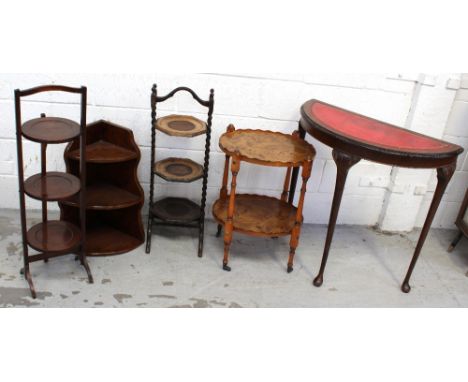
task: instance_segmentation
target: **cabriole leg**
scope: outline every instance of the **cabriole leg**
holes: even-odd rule
[[[329,221],[325,245],[320,268],[319,272],[313,282],[314,286],[319,287],[323,284],[323,277],[333,236],[337,218],[348,173],[350,168],[360,161],[360,158],[348,154],[337,150],[333,150],[333,158],[337,167],[337,171],[335,188],[331,211]]]
[[[456,164],[454,163],[451,165],[437,169],[437,173],[438,183],[429,210],[416,247],[409,267],[406,275],[401,287],[401,290],[405,293],[409,293],[411,289],[409,282],[411,276],[417,261],[435,215],[446,188],[455,170]]]

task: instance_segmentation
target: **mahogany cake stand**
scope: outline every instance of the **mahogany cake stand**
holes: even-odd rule
[[[289,274],[293,269],[293,260],[298,243],[303,219],[302,212],[303,208],[307,182],[310,176],[315,150],[311,145],[300,138],[297,132],[290,135],[277,132],[257,130],[235,130],[234,126],[230,125],[225,133],[220,137],[219,146],[226,155],[222,186],[219,199],[213,204],[213,215],[218,224],[218,237],[224,225],[224,248],[223,269],[227,271],[232,270],[228,265],[229,250],[232,240],[232,233],[235,231],[254,236],[267,237],[275,237],[287,235],[291,235],[289,257],[286,270]],[[267,166],[287,168],[282,195],[280,199],[264,195],[244,194],[236,194],[236,180],[242,161]],[[293,206],[292,202],[288,202],[288,190],[290,186],[292,168],[302,167],[302,177],[303,181],[298,206]],[[228,195],[227,187],[230,161],[232,176],[230,194]]]
[[[402,292],[408,293],[411,289],[409,281],[436,212],[445,190],[455,170],[457,157],[463,150],[460,146],[379,121],[317,100],[310,100],[302,105],[299,126],[300,135],[304,137],[306,131],[315,138],[333,149],[333,158],[337,167],[337,173],[336,182],[325,245],[320,270],[314,281],[314,285],[318,287],[322,285],[324,273],[332,240],[339,209],[348,172],[351,167],[363,159],[393,166],[416,168],[436,168],[438,181],[431,205],[417,244],[408,270],[401,287]],[[293,199],[297,172],[292,177],[290,199]]]
[[[86,140],[86,109],[87,91],[86,87],[75,88],[58,85],[47,85],[25,90],[15,90],[15,107],[18,165],[19,193],[23,249],[24,267],[20,270],[28,282],[32,297],[37,298],[30,269],[30,263],[41,260],[47,261],[51,258],[71,253],[79,253],[78,258],[85,269],[90,283],[94,283],[86,256],[86,248],[87,240],[85,227],[86,221],[85,208],[80,208],[77,212],[78,220],[74,223],[48,219],[47,202],[63,200],[70,197],[75,197],[81,201],[83,206],[86,199],[86,174],[84,144]],[[44,113],[38,118],[22,123],[21,110],[21,98],[39,93],[57,91],[79,94],[81,98],[81,119],[80,124],[67,119],[54,117],[46,117]],[[74,175],[55,171],[47,171],[46,156],[47,145],[69,142],[75,140],[82,142],[81,149],[82,159],[77,166],[79,174]],[[41,144],[41,172],[24,180],[23,150],[22,137]],[[25,195],[42,202],[42,221],[27,230]],[[40,253],[29,255],[29,246]]]

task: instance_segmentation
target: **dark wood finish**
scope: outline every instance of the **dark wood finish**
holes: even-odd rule
[[[332,155],[337,167],[337,171],[335,189],[329,221],[325,245],[321,263],[320,270],[313,282],[314,285],[318,287],[323,284],[323,277],[334,232],[337,218],[348,173],[350,168],[360,161],[359,157],[352,156],[337,150],[333,150]]]
[[[27,195],[35,199],[45,201],[58,201],[76,194],[80,191],[80,179],[73,175],[60,172],[46,172],[44,176],[42,173],[36,174],[28,178],[24,183],[24,190]]]
[[[153,224],[162,224],[188,226],[187,221],[195,221],[199,232],[198,255],[201,258],[203,251],[205,213],[211,134],[211,129],[214,106],[214,89],[210,90],[209,100],[203,100],[191,89],[187,87],[177,87],[164,96],[158,96],[156,83],[151,89],[151,161],[149,205],[147,231],[146,253],[150,252],[151,248],[152,230]],[[204,162],[202,166],[191,161],[178,158],[170,158],[164,161],[156,162],[156,129],[171,136],[184,137],[192,137],[206,133]],[[190,182],[202,178],[201,202],[199,206],[194,203],[183,198],[166,198],[154,203],[154,179],[155,173],[166,180],[174,182]],[[157,119],[157,104],[165,101],[182,91],[190,93],[195,101],[207,108],[207,118],[206,123],[192,116],[172,115]]]
[[[86,127],[87,135],[86,154],[87,186],[86,217],[89,222],[86,229],[88,237],[88,247],[87,252],[89,256],[104,256],[122,254],[133,250],[144,242],[144,229],[141,214],[144,198],[144,194],[137,176],[137,169],[140,158],[140,151],[133,138],[133,132],[129,129],[107,121],[101,120],[90,124]],[[75,224],[81,219],[76,212],[82,203],[76,195],[60,202],[61,219]],[[78,154],[79,142],[74,140],[66,148],[64,156],[68,173],[76,175],[79,171],[76,160],[82,154]]]
[[[137,159],[137,154],[133,151],[121,147],[113,143],[101,140],[87,145],[86,149],[87,151],[87,163],[116,163],[128,161],[135,159]],[[78,149],[71,151],[67,153],[68,158],[75,160],[79,160],[80,156]]]
[[[41,252],[67,252],[69,253],[80,245],[81,237],[81,233],[79,229],[76,225],[67,222],[59,221],[48,221],[39,223],[30,228],[27,233],[28,244],[34,249]]]
[[[183,158],[168,158],[163,160],[156,162],[154,166],[154,172],[163,179],[167,181],[176,182],[183,182],[188,183],[203,178],[203,166],[189,159]]]
[[[98,183],[89,184],[87,187],[87,202],[86,209],[97,210],[108,210],[119,209],[141,204],[141,195],[135,194],[127,190],[109,183]],[[79,206],[79,195],[75,195],[70,198],[62,201],[62,204],[77,207]]]
[[[183,198],[167,197],[169,198],[164,198],[154,203],[151,210],[152,215],[160,220],[174,223],[183,222],[189,222],[199,220],[200,216],[200,206],[190,200]]]
[[[49,221],[47,211],[47,201],[58,201],[68,197],[80,191],[80,196],[83,206],[86,201],[86,189],[85,185],[86,173],[84,145],[86,141],[86,115],[87,93],[86,87],[76,88],[58,85],[46,85],[24,90],[14,90],[18,167],[19,193],[24,267],[21,271],[28,282],[32,297],[37,298],[32,278],[29,263],[43,259],[46,263],[49,258],[60,256],[74,251],[79,253],[78,258],[85,269],[90,283],[94,281],[86,257],[85,208],[78,209],[81,216],[79,225],[58,221]],[[43,114],[38,118],[22,124],[21,111],[21,98],[35,94],[50,91],[56,91],[74,93],[81,95],[81,111],[80,124],[62,118],[48,117]],[[83,159],[78,163],[79,169],[79,178],[56,172],[47,172],[46,157],[47,144],[68,142],[72,139],[81,142],[81,155]],[[24,169],[22,143],[22,137],[32,140],[41,144],[41,172],[24,181]],[[25,194],[42,201],[42,222],[27,230]],[[35,255],[29,255],[28,245],[42,253]]]
[[[408,293],[410,289],[409,281],[445,189],[453,174],[458,156],[463,150],[460,146],[436,139],[401,128],[315,100],[310,100],[301,107],[301,119],[300,124],[301,130],[307,132],[323,143],[333,148],[333,156],[337,166],[337,175],[335,191],[329,223],[327,236],[320,270],[314,281],[315,286],[322,286],[324,273],[348,170],[361,159],[395,166],[415,168],[437,168],[438,176],[438,185],[417,245],[407,273],[401,287],[403,292]],[[290,193],[290,200],[294,197],[294,193]],[[293,175],[292,183],[296,182]]]
[[[310,145],[301,139],[296,131],[291,135],[258,130],[235,130],[234,125],[229,125],[227,131],[220,139],[220,147],[226,154],[222,185],[220,192],[220,198],[213,204],[213,215],[218,224],[217,236],[220,235],[222,226],[224,226],[224,246],[223,269],[227,271],[232,269],[228,264],[233,232],[236,231],[253,236],[276,237],[283,235],[291,235],[289,256],[287,266],[287,273],[292,272],[295,252],[299,242],[300,232],[303,220],[302,213],[307,183],[311,173],[312,161],[315,156],[315,149]],[[287,167],[281,199],[262,195],[242,194],[236,195],[237,177],[243,160],[247,162],[268,166],[281,167]],[[293,167],[302,167],[302,177],[303,181],[298,206],[294,207],[292,203],[287,202],[288,192]],[[229,196],[227,190],[229,163],[231,163],[231,186]]]
[[[468,188],[467,188],[464,199],[456,219],[455,223],[459,230],[457,235],[451,243],[448,249],[448,252],[452,252],[455,247],[463,236],[468,237],[468,216],[467,212],[468,208]]]
[[[80,136],[80,125],[73,121],[67,119],[54,117],[42,117],[40,118],[32,119],[23,124],[22,131],[23,136],[29,140],[41,143],[45,142],[52,143],[63,143],[68,142]]]
[[[206,123],[192,116],[182,115],[169,115],[164,117],[157,119],[156,124],[156,129],[166,134],[171,136],[186,137],[194,137],[200,135],[205,134],[207,130],[207,126]]]

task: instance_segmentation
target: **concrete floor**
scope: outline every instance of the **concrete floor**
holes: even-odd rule
[[[196,256],[197,242],[195,229],[160,228],[160,234],[154,235],[151,255],[144,254],[144,245],[127,254],[104,258],[89,258],[95,281],[94,285],[88,284],[84,269],[70,256],[53,259],[47,264],[38,261],[31,266],[38,297],[35,301],[30,296],[26,281],[19,273],[22,263],[19,216],[17,211],[0,210],[0,307],[412,307],[468,307],[468,240],[463,238],[454,252],[447,254],[446,249],[456,231],[432,229],[412,278],[412,292],[404,295],[399,288],[407,268],[419,233],[385,235],[366,227],[350,226],[337,227],[323,286],[318,289],[311,284],[319,266],[326,233],[326,226],[304,225],[293,273],[287,274],[285,269],[288,251],[288,238],[270,239],[254,238],[235,233],[231,250],[230,273],[221,270],[223,240],[214,236],[216,225],[209,221],[206,228],[204,257],[200,259]],[[35,215],[30,223],[38,221],[39,215]]]

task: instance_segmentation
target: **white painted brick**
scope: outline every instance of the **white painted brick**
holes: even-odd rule
[[[456,100],[453,104],[449,117],[445,131],[446,136],[447,135],[459,137],[468,137],[468,102],[464,102]]]
[[[0,174],[3,175],[13,175],[14,173],[15,163],[12,161],[0,161]]]

